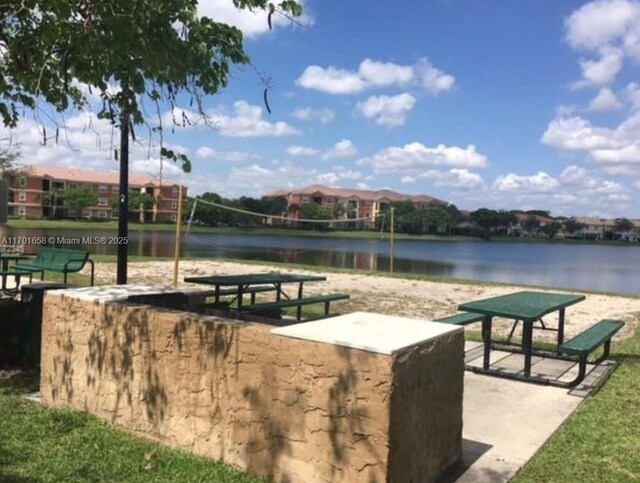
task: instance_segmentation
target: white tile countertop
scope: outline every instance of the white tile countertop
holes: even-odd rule
[[[430,340],[458,331],[463,331],[462,327],[437,322],[364,312],[354,313],[272,329],[271,333],[294,338],[326,343],[390,355],[397,353]]]
[[[51,291],[46,293],[77,299],[102,303],[120,301],[126,301],[129,297],[137,295],[145,295],[164,294],[185,292],[184,290],[180,290],[170,286],[145,284],[131,284],[129,285],[106,285],[90,287],[73,288]]]

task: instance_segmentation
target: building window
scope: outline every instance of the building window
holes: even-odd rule
[[[83,187],[88,190],[93,191],[93,185],[90,183],[84,183]]]
[[[109,189],[108,185],[102,184],[100,184],[98,188],[98,192],[101,193],[108,193],[108,189]]]
[[[178,197],[179,193],[179,187],[177,186],[173,186],[172,191],[172,196],[174,197]]]
[[[24,206],[19,206],[18,209],[18,215],[22,216],[26,215],[26,207]]]
[[[75,182],[69,182],[68,184],[68,188],[71,189],[77,189],[77,183]]]
[[[27,186],[27,179],[25,176],[21,176],[19,179],[19,187],[24,188]]]
[[[27,197],[26,196],[26,192],[22,191],[20,191],[18,197],[18,201],[26,201]]]
[[[107,218],[107,212],[103,210],[99,210],[101,211],[98,211],[98,218]]]
[[[91,209],[88,208],[84,208],[82,211],[82,216],[84,217],[88,217],[90,218],[92,213]]]
[[[171,216],[171,220],[172,222],[176,222],[177,221],[177,217],[176,214],[172,214]]]
[[[178,202],[174,201],[172,203],[172,209],[176,210],[178,207]]]
[[[111,218],[113,219],[117,219],[119,214],[117,210],[112,210],[111,213]]]
[[[117,195],[119,194],[119,186],[112,186],[112,194]]]
[[[100,206],[107,206],[108,204],[108,200],[104,198],[99,198],[97,205]]]

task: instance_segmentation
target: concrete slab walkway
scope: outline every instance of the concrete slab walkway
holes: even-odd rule
[[[447,477],[444,482],[473,483],[496,483],[508,481],[530,459],[598,384],[603,375],[601,367],[594,372],[590,366],[587,378],[578,388],[572,390],[534,384],[465,372],[463,431],[463,465]],[[491,361],[499,365],[502,363],[505,370],[523,366],[513,359],[513,354],[494,351]],[[566,374],[574,369],[570,362],[558,361],[563,367],[556,366],[548,367],[549,360],[541,362],[545,372]],[[478,343],[467,342],[467,355],[472,354]],[[605,368],[612,366],[605,364]]]

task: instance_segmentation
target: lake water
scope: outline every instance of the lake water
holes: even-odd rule
[[[640,294],[640,245],[620,246],[589,244],[531,243],[521,242],[471,241],[451,242],[396,240],[394,252],[394,271],[460,278],[567,288],[622,292]],[[225,235],[197,233],[184,236],[181,256],[272,261],[379,271],[389,271],[389,240],[304,237],[260,235]],[[175,233],[131,231],[129,239],[129,254],[135,255],[173,257]],[[115,236],[113,230],[57,230],[0,228],[0,239],[7,236],[80,238],[90,236]],[[113,244],[87,246],[90,251],[97,254],[115,254],[117,247]],[[36,247],[30,246],[28,252],[35,253]]]

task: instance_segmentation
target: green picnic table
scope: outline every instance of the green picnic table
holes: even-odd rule
[[[514,293],[465,303],[459,306],[459,310],[485,315],[482,321],[482,335],[484,346],[483,365],[481,370],[472,369],[475,371],[504,377],[548,384],[553,384],[552,381],[531,376],[531,362],[533,351],[532,341],[534,324],[548,314],[558,311],[558,327],[552,330],[557,331],[557,345],[559,350],[564,340],[565,309],[585,299],[585,295],[551,293],[534,291],[523,291]],[[490,369],[490,351],[493,346],[491,338],[493,317],[501,317],[523,322],[523,331],[521,352],[524,356],[524,368],[522,376]]]
[[[306,282],[326,281],[325,276],[295,274],[275,272],[268,272],[266,273],[257,273],[237,275],[215,275],[205,276],[187,277],[183,280],[188,283],[193,283],[209,285],[215,287],[215,304],[219,303],[223,287],[234,287],[238,289],[232,294],[234,298],[232,301],[237,300],[237,309],[239,312],[243,310],[243,294],[253,286],[273,286],[276,296],[276,301],[280,301],[282,297],[288,299],[293,298],[284,292],[282,286],[286,284],[298,284],[297,299],[303,299],[303,287]],[[224,295],[230,294],[225,291]]]

